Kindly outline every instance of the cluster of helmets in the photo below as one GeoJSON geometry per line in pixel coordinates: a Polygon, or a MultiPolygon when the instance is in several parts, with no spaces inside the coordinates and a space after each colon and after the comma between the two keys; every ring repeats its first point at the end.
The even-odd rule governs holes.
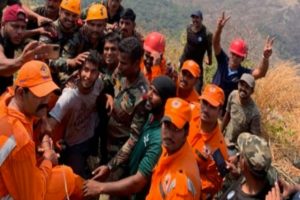
{"type": "MultiPolygon", "coordinates": [[[[87,21],[92,20],[104,20],[108,18],[107,10],[105,6],[99,3],[92,3],[88,10],[86,19],[87,21]]],[[[60,7],[71,12],[79,15],[81,13],[81,9],[80,0],[62,0],[60,7]]]]}

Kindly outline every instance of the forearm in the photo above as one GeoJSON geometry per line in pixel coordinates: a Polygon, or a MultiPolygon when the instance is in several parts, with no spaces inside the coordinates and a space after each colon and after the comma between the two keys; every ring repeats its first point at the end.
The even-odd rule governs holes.
{"type": "Polygon", "coordinates": [[[35,19],[35,20],[40,16],[25,5],[23,4],[22,4],[22,7],[27,14],[30,19],[35,19]]]}
{"type": "Polygon", "coordinates": [[[221,38],[222,28],[218,27],[215,32],[213,36],[213,47],[216,55],[218,55],[220,53],[221,49],[221,38]]]}
{"type": "Polygon", "coordinates": [[[257,79],[261,78],[265,76],[268,70],[269,66],[269,59],[264,57],[265,56],[263,56],[259,64],[255,70],[254,68],[252,75],[253,75],[255,79],[257,79]]]}
{"type": "Polygon", "coordinates": [[[129,138],[118,152],[109,162],[108,165],[113,168],[113,169],[126,162],[128,159],[137,141],[135,140],[131,137],[129,137],[129,138]]]}
{"type": "Polygon", "coordinates": [[[27,30],[25,31],[24,36],[25,38],[29,38],[40,34],[40,32],[38,28],[37,29],[27,30]]]}
{"type": "Polygon", "coordinates": [[[115,182],[111,182],[103,183],[103,185],[101,193],[107,194],[114,195],[128,196],[136,193],[142,190],[145,186],[147,182],[147,178],[143,176],[140,172],[137,172],[137,174],[133,175],[115,182]]]}
{"type": "Polygon", "coordinates": [[[226,112],[222,122],[221,129],[223,133],[228,124],[230,120],[230,116],[229,112],[226,112]]]}

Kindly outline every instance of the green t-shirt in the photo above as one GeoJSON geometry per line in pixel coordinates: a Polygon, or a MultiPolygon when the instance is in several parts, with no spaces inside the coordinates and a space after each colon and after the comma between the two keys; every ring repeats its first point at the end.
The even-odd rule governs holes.
{"type": "MultiPolygon", "coordinates": [[[[150,180],[152,173],[152,171],[158,160],[160,156],[162,151],[161,146],[161,129],[160,120],[154,119],[152,113],[148,119],[146,123],[142,129],[141,134],[137,143],[131,154],[129,162],[129,169],[130,175],[136,174],[137,171],[139,171],[146,177],[150,180]]],[[[134,195],[132,199],[140,199],[145,198],[149,188],[146,186],[142,191],[135,195],[134,195]]]]}

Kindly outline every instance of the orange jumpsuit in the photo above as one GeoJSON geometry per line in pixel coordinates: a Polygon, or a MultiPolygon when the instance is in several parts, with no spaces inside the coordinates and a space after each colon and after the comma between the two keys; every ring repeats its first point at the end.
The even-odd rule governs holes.
{"type": "Polygon", "coordinates": [[[191,148],[187,142],[181,147],[180,150],[169,156],[168,156],[165,148],[164,147],[160,158],[154,170],[152,175],[151,186],[146,200],[183,200],[199,200],[200,197],[201,185],[198,167],[191,148]]]}
{"type": "Polygon", "coordinates": [[[212,132],[208,133],[203,132],[200,127],[200,109],[198,105],[198,111],[196,111],[197,107],[193,111],[194,116],[192,116],[192,120],[190,122],[190,129],[188,137],[188,141],[192,148],[197,161],[200,173],[202,188],[201,194],[203,199],[211,195],[211,196],[215,194],[220,190],[222,186],[223,178],[219,174],[217,167],[211,155],[215,150],[220,149],[221,153],[226,161],[228,159],[227,148],[222,134],[218,124],[212,132]]]}
{"type": "Polygon", "coordinates": [[[186,101],[190,103],[197,103],[201,102],[199,100],[199,96],[198,92],[194,89],[192,91],[189,95],[189,96],[184,98],[179,95],[178,88],[177,91],[177,97],[179,97],[186,101]]]}
{"type": "Polygon", "coordinates": [[[53,167],[51,161],[47,160],[43,160],[37,165],[36,152],[36,146],[33,140],[33,132],[32,128],[33,120],[17,110],[7,106],[13,95],[6,93],[1,96],[0,103],[0,187],[0,199],[5,198],[11,198],[15,200],[62,200],[66,198],[67,194],[74,199],[82,199],[82,189],[83,179],[75,174],[73,172],[70,167],[62,166],[53,167]]]}

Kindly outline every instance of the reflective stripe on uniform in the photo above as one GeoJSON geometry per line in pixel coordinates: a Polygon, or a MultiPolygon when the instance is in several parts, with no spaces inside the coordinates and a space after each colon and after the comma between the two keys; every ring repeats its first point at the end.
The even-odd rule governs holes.
{"type": "Polygon", "coordinates": [[[192,193],[193,196],[196,196],[196,190],[194,185],[192,181],[187,177],[187,181],[188,191],[192,193]]]}
{"type": "MultiPolygon", "coordinates": [[[[0,149],[0,166],[1,166],[11,152],[15,147],[16,145],[16,141],[14,136],[12,134],[12,137],[11,135],[0,149]]],[[[2,200],[2,198],[0,199],[2,200]]]]}
{"type": "Polygon", "coordinates": [[[1,199],[0,200],[13,200],[13,198],[9,195],[4,196],[6,197],[1,197],[1,199]]]}

